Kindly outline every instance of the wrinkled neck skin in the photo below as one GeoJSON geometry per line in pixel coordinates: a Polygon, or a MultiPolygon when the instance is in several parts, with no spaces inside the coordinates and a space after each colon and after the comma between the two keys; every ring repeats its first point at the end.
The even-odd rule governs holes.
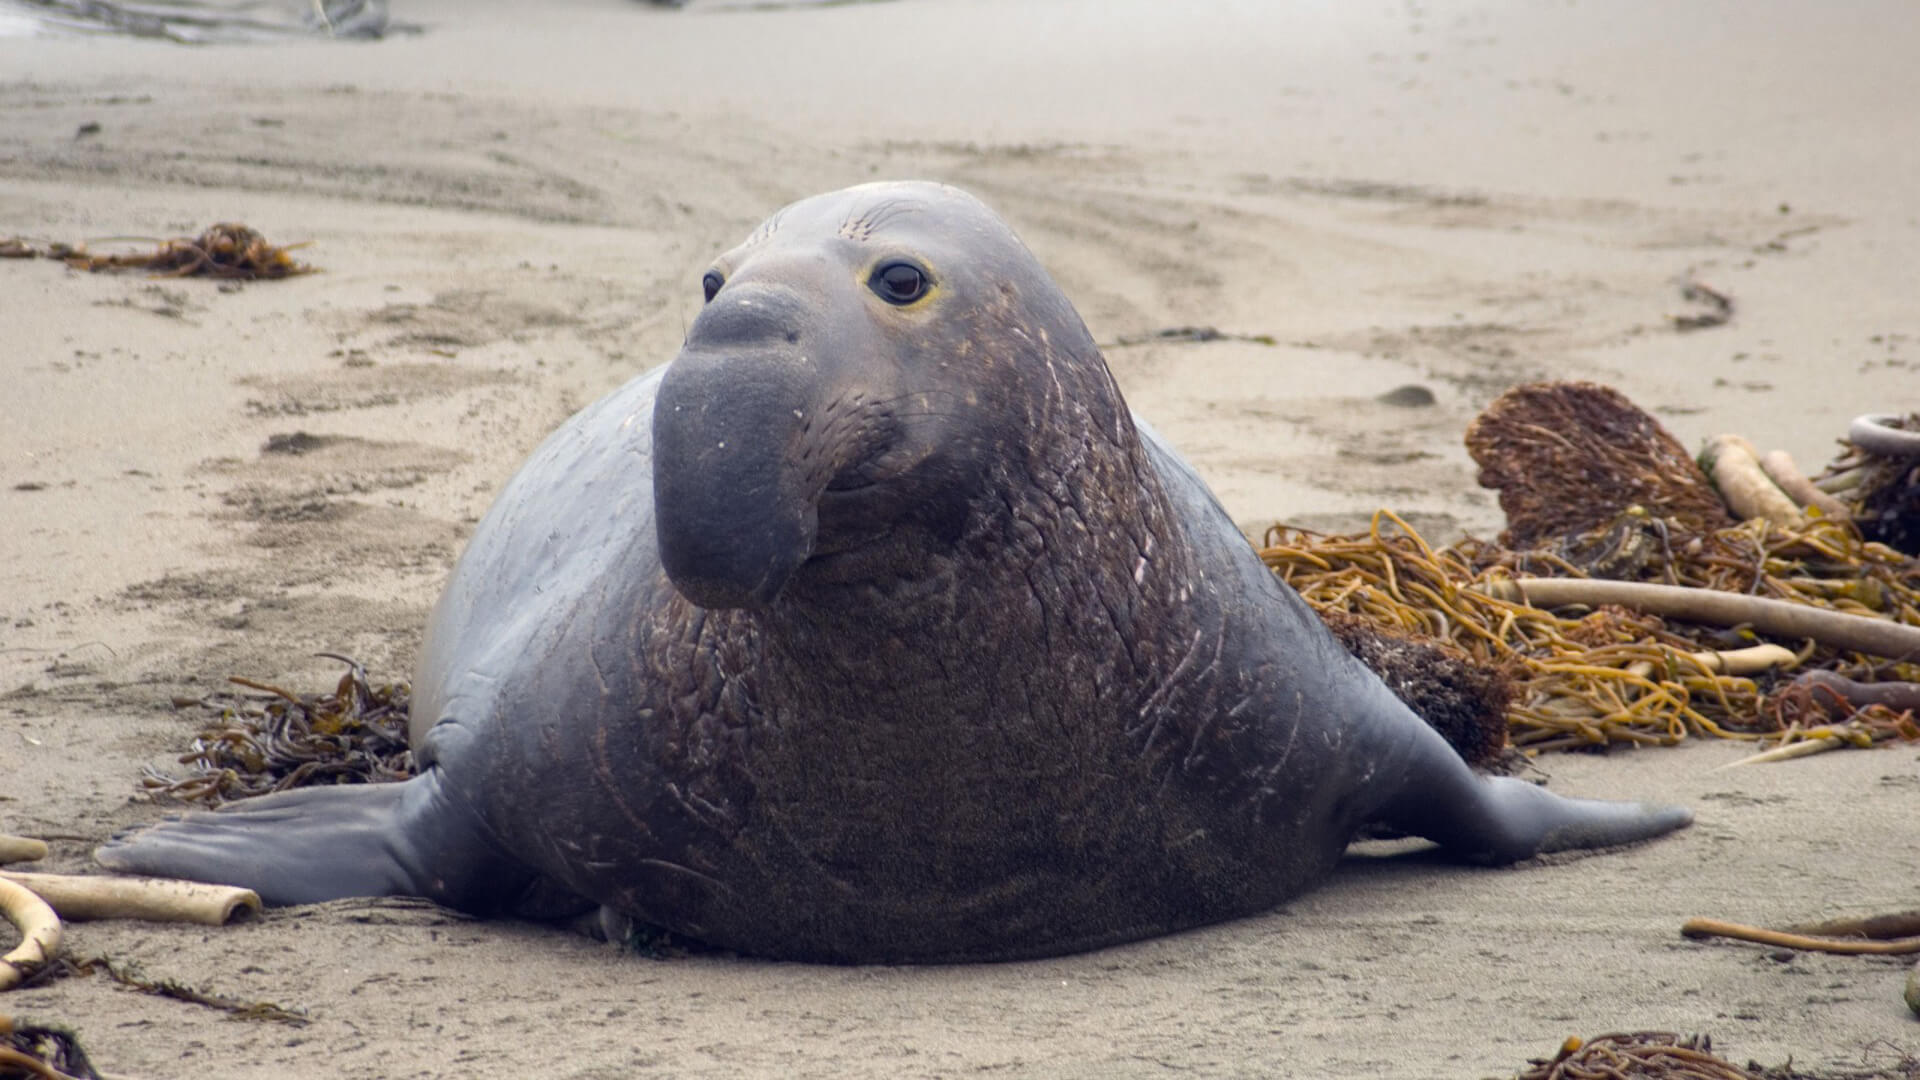
{"type": "MultiPolygon", "coordinates": [[[[1128,413],[1090,340],[1069,343],[1079,355],[1055,355],[1056,343],[1036,339],[1018,368],[1040,375],[993,428],[987,472],[965,497],[956,537],[910,516],[862,547],[806,563],[768,607],[736,614],[756,626],[762,701],[792,703],[817,719],[858,715],[897,725],[902,737],[961,747],[995,738],[995,725],[1045,725],[1088,736],[1101,724],[1129,724],[1150,702],[1115,700],[1115,687],[1158,687],[1181,658],[1158,655],[1153,642],[1192,642],[1200,632],[1186,590],[1192,556],[1128,413]]],[[[832,548],[833,494],[822,507],[822,547],[832,548]]]]}

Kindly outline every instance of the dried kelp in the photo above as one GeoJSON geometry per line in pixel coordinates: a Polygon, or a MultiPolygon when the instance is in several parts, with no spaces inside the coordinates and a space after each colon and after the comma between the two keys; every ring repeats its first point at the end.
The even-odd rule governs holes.
{"type": "Polygon", "coordinates": [[[175,699],[176,707],[201,709],[211,717],[181,762],[193,768],[188,776],[177,778],[149,769],[142,784],[153,797],[212,806],[242,798],[316,784],[363,783],[405,779],[415,772],[407,728],[409,693],[406,683],[372,684],[358,662],[325,653],[349,666],[331,694],[303,695],[237,676],[229,681],[257,693],[222,692],[202,698],[175,699]]]}
{"type": "Polygon", "coordinates": [[[0,1013],[0,1080],[101,1080],[74,1032],[58,1025],[26,1023],[0,1013]]]}
{"type": "Polygon", "coordinates": [[[121,986],[134,991],[215,1010],[236,1019],[275,1022],[297,1027],[306,1025],[311,1021],[304,1009],[286,1007],[270,1002],[249,1001],[194,987],[172,979],[149,979],[133,965],[96,956],[83,959],[58,958],[46,965],[23,985],[35,986],[67,978],[104,974],[121,986]]]}
{"type": "MultiPolygon", "coordinates": [[[[1615,390],[1587,382],[1520,385],[1501,396],[1469,426],[1466,439],[1485,486],[1497,489],[1509,522],[1499,545],[1469,540],[1437,554],[1415,535],[1382,538],[1378,520],[1367,538],[1322,538],[1284,532],[1269,537],[1268,561],[1320,608],[1354,610],[1386,625],[1423,630],[1465,647],[1478,658],[1521,662],[1520,700],[1510,715],[1516,744],[1546,748],[1620,741],[1673,743],[1690,731],[1744,737],[1778,734],[1862,743],[1915,735],[1914,711],[1899,698],[1876,700],[1835,693],[1835,685],[1713,671],[1710,655],[1762,641],[1750,627],[1706,627],[1600,605],[1575,620],[1524,607],[1494,607],[1480,592],[1500,592],[1499,577],[1603,578],[1735,593],[1920,627],[1920,563],[1868,538],[1821,494],[1820,506],[1804,511],[1778,489],[1747,440],[1725,435],[1713,443],[1742,461],[1728,478],[1764,487],[1783,510],[1737,522],[1728,509],[1736,492],[1717,486],[1669,432],[1615,390]]],[[[1782,640],[1799,657],[1793,666],[1857,684],[1911,681],[1920,673],[1920,655],[1868,656],[1808,641],[1782,640]]]]}
{"type": "Polygon", "coordinates": [[[1698,310],[1685,314],[1669,316],[1675,329],[1683,333],[1722,326],[1732,319],[1736,305],[1731,295],[1695,280],[1688,280],[1681,285],[1682,298],[1698,306],[1698,310]]]}
{"type": "MultiPolygon", "coordinates": [[[[1561,614],[1489,596],[1490,582],[1519,574],[1584,577],[1580,569],[1547,552],[1515,552],[1473,539],[1435,550],[1398,516],[1382,510],[1364,536],[1327,536],[1279,526],[1268,532],[1261,558],[1318,610],[1358,616],[1390,630],[1436,638],[1489,665],[1513,665],[1514,703],[1507,716],[1513,744],[1527,749],[1563,749],[1622,743],[1671,745],[1694,733],[1736,738],[1792,737],[1843,732],[1855,742],[1906,736],[1912,729],[1913,714],[1863,708],[1820,722],[1785,698],[1774,708],[1769,696],[1789,685],[1784,679],[1717,672],[1701,654],[1753,645],[1751,632],[1673,622],[1615,607],[1561,614]]],[[[1659,563],[1662,575],[1680,584],[1771,596],[1841,611],[1870,612],[1920,626],[1920,569],[1881,546],[1864,543],[1841,522],[1815,522],[1796,533],[1758,523],[1736,526],[1697,538],[1659,563]]],[[[1820,668],[1865,681],[1913,681],[1920,673],[1920,658],[1888,661],[1795,641],[1782,643],[1799,655],[1801,669],[1820,668]]]]}
{"type": "Polygon", "coordinates": [[[1672,543],[1734,524],[1710,482],[1685,448],[1655,420],[1614,389],[1585,381],[1525,384],[1507,391],[1476,418],[1465,433],[1468,450],[1480,468],[1479,484],[1497,491],[1509,525],[1500,542],[1511,548],[1524,550],[1549,546],[1588,532],[1609,530],[1628,509],[1638,507],[1672,543]]]}
{"type": "Polygon", "coordinates": [[[1517,1080],[1623,1080],[1643,1078],[1650,1080],[1764,1080],[1759,1074],[1712,1055],[1711,1039],[1703,1035],[1681,1035],[1665,1032],[1608,1033],[1589,1040],[1569,1038],[1554,1058],[1533,1060],[1534,1067],[1520,1074],[1517,1080]]]}
{"type": "Polygon", "coordinates": [[[242,224],[215,224],[197,237],[158,241],[150,252],[123,254],[93,254],[85,244],[71,245],[59,243],[35,244],[20,238],[0,239],[0,257],[57,259],[72,267],[93,272],[124,269],[149,270],[160,276],[182,277],[202,276],[225,280],[259,280],[283,278],[315,272],[313,267],[295,260],[288,252],[305,246],[305,242],[284,246],[270,245],[258,231],[242,224]]]}
{"type": "Polygon", "coordinates": [[[1882,1054],[1885,1044],[1868,1047],[1862,1058],[1886,1057],[1885,1065],[1864,1064],[1862,1068],[1820,1072],[1801,1071],[1789,1063],[1770,1067],[1751,1062],[1743,1068],[1713,1054],[1711,1039],[1704,1035],[1681,1035],[1665,1032],[1610,1033],[1587,1040],[1570,1037],[1552,1059],[1535,1059],[1515,1080],[1920,1080],[1920,1060],[1897,1050],[1882,1054]]]}

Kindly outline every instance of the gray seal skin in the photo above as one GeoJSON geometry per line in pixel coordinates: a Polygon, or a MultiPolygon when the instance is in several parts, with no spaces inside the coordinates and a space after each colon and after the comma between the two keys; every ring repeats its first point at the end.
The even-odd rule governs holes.
{"type": "Polygon", "coordinates": [[[1641,841],[1689,823],[1685,809],[1562,798],[1525,782],[1476,776],[1268,571],[1192,469],[1130,413],[1078,314],[1011,230],[971,195],[931,183],[861,186],[792,204],[718,261],[704,279],[710,298],[672,364],[629,383],[571,419],[539,448],[480,523],[435,612],[414,686],[413,737],[422,773],[402,784],[300,790],[164,823],[102,847],[97,859],[113,869],[246,885],[282,905],[353,895],[413,894],[479,913],[627,916],[751,955],[842,962],[1012,959],[1089,949],[1266,910],[1323,877],[1363,825],[1378,824],[1430,838],[1469,862],[1507,863],[1546,851],[1641,841]]]}

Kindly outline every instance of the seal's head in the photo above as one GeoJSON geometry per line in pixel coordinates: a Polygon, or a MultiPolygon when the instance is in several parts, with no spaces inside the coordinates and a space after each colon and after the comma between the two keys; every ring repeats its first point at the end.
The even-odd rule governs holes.
{"type": "Polygon", "coordinates": [[[783,209],[703,275],[707,302],[660,386],[653,425],[656,516],[662,564],[678,590],[703,608],[757,607],[770,603],[800,571],[848,580],[958,535],[975,505],[1006,474],[1056,487],[1076,463],[1058,458],[1084,456],[1089,434],[1114,447],[1132,437],[1128,414],[1082,322],[1031,253],[990,209],[957,188],[919,182],[870,184],[805,200],[783,209]]]}

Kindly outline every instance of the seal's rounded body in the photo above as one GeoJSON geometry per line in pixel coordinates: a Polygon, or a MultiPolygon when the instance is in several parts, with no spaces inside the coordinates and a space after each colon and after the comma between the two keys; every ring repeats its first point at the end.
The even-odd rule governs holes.
{"type": "Polygon", "coordinates": [[[168,823],[102,849],[107,866],[250,885],[278,903],[390,891],[426,895],[470,910],[557,914],[593,905],[752,954],[839,962],[1000,959],[1080,950],[1263,910],[1317,880],[1364,824],[1384,821],[1485,862],[1645,838],[1685,824],[1686,811],[1563,799],[1526,784],[1481,778],[1335,641],[1300,599],[1268,573],[1196,475],[1127,409],[1079,317],[1008,228],[970,196],[933,184],[858,187],[789,206],[708,272],[709,302],[671,366],[633,381],[572,419],[539,448],[478,527],[436,611],[413,691],[420,776],[399,786],[303,791],[168,823]],[[303,830],[328,852],[285,855],[303,830]]]}

